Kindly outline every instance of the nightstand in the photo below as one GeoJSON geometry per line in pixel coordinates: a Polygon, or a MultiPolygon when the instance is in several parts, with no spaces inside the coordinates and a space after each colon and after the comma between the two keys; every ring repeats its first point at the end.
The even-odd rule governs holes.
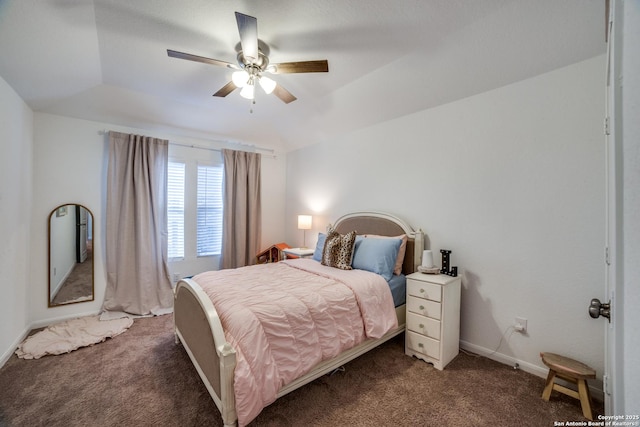
{"type": "Polygon", "coordinates": [[[285,260],[288,256],[292,256],[300,258],[309,257],[313,255],[314,253],[314,249],[310,248],[288,248],[283,250],[284,256],[285,254],[285,260]]]}
{"type": "Polygon", "coordinates": [[[432,275],[417,272],[407,276],[405,354],[416,357],[432,364],[437,369],[441,370],[459,354],[460,305],[461,278],[440,274],[432,275]]]}

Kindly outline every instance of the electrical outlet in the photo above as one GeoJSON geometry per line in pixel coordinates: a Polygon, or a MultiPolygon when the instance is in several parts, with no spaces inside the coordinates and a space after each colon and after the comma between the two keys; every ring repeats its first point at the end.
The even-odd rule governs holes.
{"type": "Polygon", "coordinates": [[[516,317],[515,320],[514,327],[516,331],[525,334],[527,331],[527,320],[526,318],[516,317]]]}
{"type": "Polygon", "coordinates": [[[181,273],[173,273],[173,282],[176,283],[181,279],[180,274],[181,273]]]}

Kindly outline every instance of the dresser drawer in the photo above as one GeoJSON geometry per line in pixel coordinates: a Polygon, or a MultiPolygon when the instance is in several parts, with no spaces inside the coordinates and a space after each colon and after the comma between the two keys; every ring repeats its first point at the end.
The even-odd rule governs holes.
{"type": "Polygon", "coordinates": [[[441,335],[441,322],[437,320],[427,317],[418,315],[413,313],[408,313],[406,321],[407,329],[414,332],[427,336],[434,339],[439,340],[441,335]]]}
{"type": "Polygon", "coordinates": [[[407,280],[407,291],[408,295],[426,299],[439,302],[442,300],[442,286],[436,284],[413,280],[407,280]]]}
{"type": "Polygon", "coordinates": [[[408,313],[415,313],[424,316],[439,320],[441,319],[441,303],[414,297],[408,297],[406,303],[408,313]]]}
{"type": "Polygon", "coordinates": [[[407,330],[405,338],[407,347],[412,350],[418,352],[435,359],[439,359],[440,347],[440,342],[436,340],[430,338],[407,330]]]}

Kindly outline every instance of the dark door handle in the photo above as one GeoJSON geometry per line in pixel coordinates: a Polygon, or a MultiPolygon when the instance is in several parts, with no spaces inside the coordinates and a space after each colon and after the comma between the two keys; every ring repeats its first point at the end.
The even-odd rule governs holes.
{"type": "Polygon", "coordinates": [[[599,299],[595,298],[591,300],[589,308],[589,313],[592,318],[597,318],[601,316],[606,317],[610,322],[611,306],[610,300],[608,303],[602,303],[599,299]]]}

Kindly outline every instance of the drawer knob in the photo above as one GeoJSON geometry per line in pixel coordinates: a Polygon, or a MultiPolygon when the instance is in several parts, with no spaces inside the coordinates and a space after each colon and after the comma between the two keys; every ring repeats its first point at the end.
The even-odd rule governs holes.
{"type": "Polygon", "coordinates": [[[421,305],[419,308],[420,310],[424,310],[425,308],[425,307],[421,305]]]}
{"type": "Polygon", "coordinates": [[[418,346],[419,347],[423,348],[424,347],[423,343],[419,343],[418,346]]]}
{"type": "Polygon", "coordinates": [[[420,291],[420,293],[424,293],[425,291],[425,290],[421,288],[420,291]]]}
{"type": "Polygon", "coordinates": [[[424,324],[420,324],[419,327],[419,328],[424,329],[424,324]]]}

